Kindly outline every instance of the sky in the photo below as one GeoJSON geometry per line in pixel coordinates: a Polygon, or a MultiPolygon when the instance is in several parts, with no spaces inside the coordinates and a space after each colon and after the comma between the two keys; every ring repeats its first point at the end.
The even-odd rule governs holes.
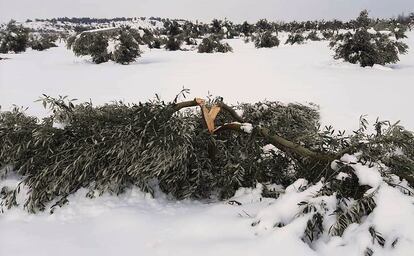
{"type": "Polygon", "coordinates": [[[225,18],[237,22],[246,20],[252,22],[262,18],[276,21],[281,20],[287,21],[294,20],[336,19],[347,20],[356,17],[362,9],[368,9],[372,17],[395,17],[399,14],[414,12],[414,0],[0,0],[0,21],[4,22],[13,18],[20,21],[30,18],[77,17],[144,17],[151,17],[180,18],[204,21],[209,21],[214,18],[225,18]]]}

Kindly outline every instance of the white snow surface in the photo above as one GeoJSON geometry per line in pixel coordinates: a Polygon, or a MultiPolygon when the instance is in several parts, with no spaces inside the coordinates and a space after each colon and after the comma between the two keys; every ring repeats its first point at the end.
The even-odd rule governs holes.
{"type": "Polygon", "coordinates": [[[253,129],[253,125],[249,123],[242,123],[240,127],[240,129],[247,133],[251,133],[253,129]]]}
{"type": "Polygon", "coordinates": [[[10,59],[0,61],[0,104],[3,110],[11,108],[12,104],[29,107],[28,113],[44,117],[47,113],[39,103],[34,103],[42,93],[52,96],[65,95],[84,101],[92,100],[94,104],[101,104],[117,100],[132,102],[153,98],[156,93],[166,100],[172,100],[183,87],[191,89],[191,97],[204,97],[211,93],[217,96],[222,96],[227,103],[248,102],[257,102],[265,99],[285,102],[314,103],[320,105],[323,124],[331,124],[338,129],[357,130],[359,115],[366,115],[372,121],[379,117],[383,120],[398,121],[408,129],[414,130],[414,117],[412,113],[412,97],[414,89],[411,83],[414,79],[414,32],[409,32],[407,42],[411,49],[407,55],[402,55],[398,64],[365,68],[335,60],[327,42],[311,42],[301,45],[283,45],[269,49],[256,49],[252,43],[246,44],[240,39],[226,40],[233,48],[233,53],[199,54],[195,51],[166,51],[162,49],[144,49],[143,55],[130,65],[121,65],[111,62],[98,65],[92,63],[88,57],[80,58],[76,56],[62,45],[43,52],[30,51],[20,54],[0,54],[10,59]]]}
{"type": "MultiPolygon", "coordinates": [[[[363,255],[367,247],[371,248],[375,255],[392,255],[401,256],[410,255],[414,249],[414,198],[403,194],[398,188],[391,187],[385,183],[378,185],[375,199],[377,206],[371,214],[359,224],[355,223],[349,226],[342,237],[329,237],[326,233],[310,246],[302,241],[303,234],[311,214],[300,214],[300,202],[306,201],[317,205],[323,203],[327,216],[323,224],[326,231],[335,221],[334,210],[337,202],[335,196],[314,196],[323,187],[323,181],[311,186],[305,179],[300,179],[287,188],[277,199],[260,197],[264,185],[258,184],[256,188],[240,188],[232,199],[240,204],[213,201],[207,202],[187,200],[179,201],[171,200],[165,195],[157,191],[155,198],[136,189],[131,189],[118,197],[106,194],[91,200],[85,197],[87,192],[84,188],[69,197],[69,203],[52,214],[47,213],[29,214],[20,207],[10,209],[0,216],[0,255],[23,256],[27,255],[40,256],[59,255],[63,256],[84,255],[106,256],[111,255],[206,255],[240,256],[249,255],[269,255],[276,252],[281,255],[300,256],[306,255],[335,256],[363,255]],[[384,247],[371,243],[372,239],[368,231],[368,227],[374,227],[386,241],[384,247]],[[392,242],[398,240],[392,249],[392,242]]],[[[5,185],[12,186],[18,183],[20,179],[14,175],[0,182],[1,186],[5,185]]],[[[26,190],[24,187],[17,201],[22,202],[26,190]]],[[[378,169],[365,167],[368,171],[378,173],[378,169]]],[[[280,191],[280,186],[270,186],[280,191]]]]}
{"type": "MultiPolygon", "coordinates": [[[[187,200],[175,202],[159,192],[154,198],[136,189],[132,189],[117,197],[108,194],[92,199],[85,198],[86,190],[81,190],[70,196],[68,205],[58,209],[51,215],[47,212],[32,214],[25,212],[21,207],[13,208],[0,215],[0,256],[94,255],[99,256],[122,255],[216,255],[221,256],[270,255],[274,254],[298,256],[308,255],[337,256],[362,255],[368,245],[376,255],[410,256],[414,250],[414,199],[384,183],[377,169],[354,163],[358,157],[346,155],[340,160],[352,164],[361,184],[366,184],[378,190],[375,196],[377,207],[361,224],[354,223],[346,229],[343,237],[329,237],[325,235],[310,246],[301,240],[310,214],[299,216],[299,202],[308,201],[316,203],[325,202],[328,213],[333,212],[336,201],[334,196],[313,197],[323,185],[323,181],[311,186],[302,178],[287,188],[278,199],[261,198],[262,184],[253,189],[241,188],[232,199],[243,205],[187,200]],[[367,230],[372,225],[387,240],[384,249],[377,244],[371,247],[372,238],[367,230]],[[398,238],[395,248],[390,244],[398,238]]],[[[302,103],[313,102],[320,105],[323,122],[341,129],[357,129],[360,114],[367,114],[373,121],[377,116],[394,121],[400,120],[407,128],[414,129],[414,122],[412,97],[414,90],[414,32],[408,32],[410,50],[398,64],[365,68],[332,60],[332,53],[325,42],[309,42],[303,45],[286,46],[270,49],[255,49],[252,44],[244,44],[241,39],[227,40],[235,52],[223,54],[199,54],[193,51],[179,52],[146,49],[136,62],[126,66],[113,63],[92,64],[88,58],[77,58],[62,45],[44,52],[30,51],[20,54],[0,54],[8,59],[0,61],[0,104],[3,110],[11,108],[12,104],[29,107],[28,113],[41,117],[49,114],[35,100],[44,93],[52,96],[65,95],[100,104],[116,100],[131,102],[153,98],[156,92],[165,100],[172,100],[183,86],[191,90],[191,97],[202,97],[211,93],[222,96],[227,103],[254,102],[266,99],[302,103]]],[[[12,176],[0,181],[0,185],[15,185],[20,181],[19,177],[12,176]]],[[[323,226],[328,229],[335,221],[335,215],[330,215],[323,226]]]]}

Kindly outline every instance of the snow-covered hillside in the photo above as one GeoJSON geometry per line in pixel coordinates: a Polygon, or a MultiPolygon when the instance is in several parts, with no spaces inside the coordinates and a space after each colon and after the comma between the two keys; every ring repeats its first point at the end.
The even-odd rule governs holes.
{"type": "Polygon", "coordinates": [[[133,18],[126,20],[122,20],[103,22],[99,22],[77,23],[69,21],[64,21],[36,20],[28,20],[24,22],[20,22],[18,23],[34,31],[42,30],[46,31],[69,32],[69,33],[73,32],[76,27],[95,28],[105,28],[115,26],[117,27],[122,26],[128,26],[132,28],[139,29],[137,28],[155,29],[163,27],[163,22],[158,20],[150,19],[144,17],[142,18],[133,18]]]}

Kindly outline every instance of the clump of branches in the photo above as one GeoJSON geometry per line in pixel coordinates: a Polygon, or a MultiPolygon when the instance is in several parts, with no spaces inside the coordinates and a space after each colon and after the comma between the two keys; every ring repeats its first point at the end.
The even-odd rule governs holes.
{"type": "Polygon", "coordinates": [[[305,37],[301,34],[303,33],[296,32],[294,33],[289,34],[287,40],[286,39],[285,44],[291,44],[289,45],[298,44],[303,44],[305,41],[305,37]]]}
{"type": "Polygon", "coordinates": [[[34,50],[42,51],[53,47],[57,47],[56,43],[54,43],[58,40],[58,36],[56,34],[42,33],[40,34],[31,34],[29,38],[29,42],[28,45],[34,50]]]}
{"type": "MultiPolygon", "coordinates": [[[[332,167],[331,163],[346,153],[360,152],[361,161],[386,163],[389,167],[388,173],[397,175],[413,184],[414,156],[414,135],[397,124],[392,125],[386,122],[376,122],[376,134],[367,133],[366,122],[362,122],[362,127],[352,135],[347,136],[341,132],[336,133],[331,127],[319,129],[319,113],[317,107],[294,104],[285,105],[277,102],[264,102],[253,104],[241,104],[231,107],[225,104],[222,98],[211,98],[207,101],[195,100],[178,102],[178,97],[170,103],[159,99],[133,104],[118,102],[96,107],[89,102],[76,104],[64,97],[54,98],[45,95],[41,100],[44,105],[52,110],[52,115],[42,120],[26,115],[20,108],[0,113],[0,168],[7,167],[23,177],[22,183],[16,188],[3,188],[2,205],[7,208],[17,204],[16,195],[22,186],[28,187],[30,192],[24,204],[27,210],[34,212],[45,209],[53,202],[52,207],[66,203],[68,196],[83,187],[89,189],[91,195],[107,192],[118,194],[135,185],[144,191],[152,192],[155,183],[164,192],[176,198],[207,198],[216,197],[223,199],[231,197],[239,187],[253,187],[258,183],[277,183],[287,186],[300,177],[313,182],[332,179],[338,170],[332,167]],[[272,143],[275,149],[265,153],[264,146],[272,143]],[[201,107],[202,115],[189,107],[201,107]],[[242,116],[237,114],[237,109],[243,112],[242,116]]],[[[345,194],[350,184],[332,189],[345,194]]]]}
{"type": "Polygon", "coordinates": [[[270,48],[279,46],[280,42],[277,36],[272,34],[272,32],[270,31],[266,31],[266,32],[258,34],[255,38],[254,43],[256,48],[270,48]]]}
{"type": "Polygon", "coordinates": [[[321,39],[318,35],[317,31],[311,31],[306,37],[307,40],[316,41],[320,41],[321,39]]]}
{"type": "Polygon", "coordinates": [[[342,59],[347,62],[355,64],[358,63],[361,67],[372,66],[375,64],[384,65],[390,63],[395,63],[399,61],[399,54],[406,54],[409,47],[398,39],[404,38],[404,29],[394,29],[392,33],[375,31],[374,29],[369,27],[372,22],[370,20],[367,12],[363,10],[357,20],[359,25],[355,32],[348,31],[348,32],[333,36],[330,43],[330,47],[335,51],[334,59],[342,59]],[[395,39],[391,37],[394,35],[395,39]]]}
{"type": "Polygon", "coordinates": [[[165,44],[165,49],[169,50],[170,51],[176,51],[181,50],[181,46],[183,42],[182,38],[179,36],[172,36],[172,35],[168,37],[168,39],[165,44]]]}
{"type": "Polygon", "coordinates": [[[140,54],[139,44],[137,39],[142,40],[138,37],[138,33],[133,29],[126,27],[119,28],[115,28],[95,31],[85,31],[77,35],[68,38],[67,43],[67,47],[73,50],[76,56],[91,56],[94,63],[98,64],[106,62],[110,60],[122,64],[128,64],[134,61],[140,54]]]}
{"type": "Polygon", "coordinates": [[[116,62],[122,64],[128,64],[134,61],[135,61],[135,59],[139,57],[141,52],[140,51],[138,42],[136,41],[134,37],[128,30],[124,29],[122,29],[119,33],[118,37],[116,38],[119,43],[115,43],[115,45],[114,49],[112,53],[112,59],[116,62]]]}
{"type": "Polygon", "coordinates": [[[198,52],[201,53],[210,53],[219,52],[223,53],[230,52],[232,51],[232,47],[227,43],[223,42],[221,42],[219,38],[213,36],[209,36],[211,37],[204,38],[200,44],[198,46],[198,52]]]}
{"type": "Polygon", "coordinates": [[[0,30],[0,53],[5,53],[12,52],[17,53],[24,52],[28,46],[29,36],[29,30],[21,25],[18,25],[15,20],[11,20],[6,26],[4,30],[0,30]]]}

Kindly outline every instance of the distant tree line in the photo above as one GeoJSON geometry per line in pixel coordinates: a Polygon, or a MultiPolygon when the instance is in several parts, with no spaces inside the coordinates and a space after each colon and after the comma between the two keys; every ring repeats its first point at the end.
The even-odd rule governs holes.
{"type": "MultiPolygon", "coordinates": [[[[152,27],[125,27],[139,45],[146,45],[150,48],[165,49],[170,51],[187,50],[196,50],[200,53],[231,52],[233,48],[227,43],[222,40],[241,38],[246,42],[253,42],[257,48],[267,48],[278,47],[281,43],[290,45],[303,44],[309,41],[316,41],[327,40],[334,53],[334,58],[364,66],[382,65],[399,61],[399,55],[407,53],[409,47],[401,40],[406,38],[405,32],[411,29],[414,23],[414,14],[400,15],[396,18],[386,19],[373,19],[368,16],[368,12],[364,9],[357,18],[349,21],[331,20],[308,21],[274,22],[263,19],[259,20],[255,23],[244,22],[238,25],[226,19],[222,20],[214,19],[209,23],[195,22],[179,19],[165,19],[154,17],[148,19],[152,27]],[[281,42],[280,32],[288,35],[285,41],[281,42]],[[161,22],[161,26],[155,26],[155,22],[161,22]]],[[[63,17],[54,19],[36,20],[50,22],[61,29],[77,33],[70,39],[67,34],[61,33],[58,37],[65,37],[70,44],[73,37],[78,37],[88,30],[95,30],[99,35],[94,36],[88,35],[92,40],[86,41],[90,45],[103,43],[100,38],[102,33],[98,32],[100,28],[119,27],[119,22],[134,21],[138,18],[128,18],[122,17],[109,19],[105,18],[73,18],[63,17]]],[[[1,52],[21,52],[24,47],[17,49],[13,47],[5,47],[4,45],[23,45],[25,44],[13,42],[20,39],[7,36],[7,28],[0,30],[0,39],[3,45],[1,52]]],[[[102,63],[112,58],[97,58],[94,62],[102,63]]],[[[130,59],[134,60],[138,56],[133,49],[130,59]]],[[[45,47],[34,47],[40,49],[45,49],[53,44],[44,43],[45,47]]],[[[42,30],[42,34],[49,34],[52,32],[42,30]]],[[[103,46],[91,47],[96,50],[103,46]]],[[[81,55],[86,55],[83,50],[81,55]]],[[[83,41],[79,39],[78,44],[83,41]]],[[[74,53],[79,55],[79,51],[74,53]]],[[[93,53],[87,54],[93,56],[93,53]]],[[[106,36],[108,40],[112,40],[106,36]]]]}

